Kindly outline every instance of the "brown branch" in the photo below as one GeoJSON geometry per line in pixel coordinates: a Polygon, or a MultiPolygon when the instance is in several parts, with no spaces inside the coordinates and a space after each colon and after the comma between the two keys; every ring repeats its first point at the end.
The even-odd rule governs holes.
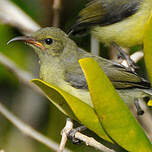
{"type": "Polygon", "coordinates": [[[144,57],[144,55],[143,51],[138,51],[134,53],[129,57],[135,62],[136,63],[144,57]]]}
{"type": "MultiPolygon", "coordinates": [[[[89,137],[79,132],[76,132],[75,137],[75,138],[81,140],[79,141],[83,141],[87,146],[90,146],[94,148],[103,152],[115,152],[114,150],[110,149],[107,147],[103,145],[94,139],[95,138],[89,137]]],[[[73,128],[73,124],[71,120],[68,118],[66,122],[66,124],[63,130],[62,131],[62,137],[59,150],[57,151],[59,152],[63,152],[65,145],[67,141],[68,137],[67,137],[69,133],[73,128]]]]}
{"type": "Polygon", "coordinates": [[[81,140],[82,141],[88,146],[94,147],[94,148],[103,152],[116,152],[113,150],[108,148],[97,141],[93,138],[91,137],[89,137],[79,132],[78,131],[75,135],[75,138],[81,140]]]}
{"type": "Polygon", "coordinates": [[[0,0],[0,21],[4,24],[8,24],[19,29],[20,30],[25,34],[28,35],[37,30],[41,27],[35,22],[25,13],[16,5],[10,1],[8,0],[0,0]]]}
{"type": "MultiPolygon", "coordinates": [[[[138,51],[134,53],[130,56],[130,59],[134,61],[134,63],[136,63],[141,60],[144,56],[144,55],[143,51],[138,51]]],[[[127,67],[128,67],[128,64],[126,60],[124,60],[120,63],[123,65],[127,67]]]]}
{"type": "Polygon", "coordinates": [[[30,73],[26,72],[25,71],[20,69],[16,64],[7,57],[1,53],[0,54],[0,64],[1,64],[11,72],[24,84],[35,90],[37,92],[42,95],[43,94],[41,90],[36,86],[29,81],[34,78],[30,73]]]}
{"type": "Polygon", "coordinates": [[[60,14],[62,7],[62,0],[52,0],[52,26],[59,27],[60,25],[60,14]]]}
{"type": "MultiPolygon", "coordinates": [[[[20,30],[25,34],[27,35],[30,34],[40,28],[40,26],[36,23],[27,15],[18,7],[13,3],[8,0],[0,0],[0,21],[4,23],[4,24],[8,24],[19,29],[20,30]]],[[[0,54],[0,63],[4,65],[7,69],[16,75],[17,78],[23,83],[34,89],[36,91],[42,94],[42,93],[39,88],[29,82],[33,77],[32,75],[18,68],[15,63],[2,54],[0,54]]],[[[54,14],[53,21],[53,26],[59,26],[60,15],[61,7],[62,4],[61,3],[62,0],[53,0],[53,10],[54,14]]],[[[142,123],[144,122],[146,126],[149,124],[148,121],[144,121],[146,120],[141,118],[142,119],[142,123]]],[[[136,57],[135,61],[138,57],[140,60],[141,56],[141,55],[138,54],[136,57]]],[[[150,115],[148,119],[150,120],[150,115]]],[[[77,137],[77,132],[76,135],[77,137]]],[[[146,112],[146,109],[145,110],[146,112]]]]}
{"type": "MultiPolygon", "coordinates": [[[[33,77],[32,75],[18,68],[16,64],[9,59],[1,53],[0,54],[0,63],[2,64],[10,71],[23,83],[34,89],[36,91],[40,93],[41,94],[43,93],[38,89],[40,88],[34,87],[36,86],[29,82],[33,77]]],[[[89,146],[95,147],[95,148],[100,150],[104,148],[105,150],[106,148],[106,147],[99,143],[95,141],[92,137],[88,137],[82,134],[77,132],[75,135],[76,137],[77,138],[86,143],[86,145],[91,145],[89,146]]],[[[18,128],[22,131],[27,134],[29,133],[26,131],[32,131],[28,128],[24,127],[25,128],[21,127],[23,128],[18,128]],[[26,129],[28,130],[23,130],[26,129]]],[[[0,106],[0,112],[3,113],[6,109],[1,103],[0,106]],[[5,109],[4,111],[2,110],[5,109]]],[[[65,142],[66,143],[65,139],[67,138],[64,136],[63,142],[61,147],[64,147],[65,142]]],[[[9,120],[16,126],[17,125],[18,127],[17,123],[16,125],[15,124],[16,121],[12,121],[12,119],[10,118],[9,120]]],[[[33,139],[38,138],[40,137],[35,137],[35,136],[34,134],[34,138],[32,134],[30,135],[33,139]]],[[[107,151],[104,152],[115,152],[111,150],[107,151]]],[[[67,134],[67,129],[65,129],[66,131],[66,136],[67,134]]],[[[42,140],[40,139],[36,139],[37,140],[42,140]]],[[[64,148],[60,148],[61,150],[64,148]]],[[[18,118],[17,119],[18,121],[18,118]]]]}
{"type": "Polygon", "coordinates": [[[99,55],[101,50],[100,49],[100,44],[98,40],[92,35],[91,36],[91,53],[94,55],[99,55]]]}
{"type": "MultiPolygon", "coordinates": [[[[44,136],[35,130],[31,127],[26,124],[15,116],[13,113],[9,112],[5,106],[1,103],[0,104],[0,113],[4,116],[22,132],[26,135],[29,136],[34,139],[42,143],[51,149],[55,151],[57,151],[59,146],[59,145],[50,139],[44,136]]],[[[65,149],[65,152],[70,152],[69,150],[65,149]]]]}
{"type": "Polygon", "coordinates": [[[62,137],[59,148],[57,152],[63,152],[67,141],[68,139],[67,134],[72,130],[73,126],[73,125],[72,121],[68,118],[67,119],[66,124],[61,133],[62,135],[62,137]]]}
{"type": "Polygon", "coordinates": [[[139,103],[141,107],[144,112],[145,113],[141,116],[138,116],[137,113],[135,106],[132,107],[132,111],[136,117],[136,118],[140,123],[142,127],[147,135],[147,136],[152,143],[152,114],[150,110],[147,106],[144,100],[143,102],[143,99],[139,99],[139,103]]]}

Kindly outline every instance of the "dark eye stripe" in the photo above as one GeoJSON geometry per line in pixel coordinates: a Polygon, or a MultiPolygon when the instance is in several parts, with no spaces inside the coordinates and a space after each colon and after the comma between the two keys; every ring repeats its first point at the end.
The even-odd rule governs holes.
{"type": "Polygon", "coordinates": [[[45,39],[45,43],[48,45],[51,45],[53,42],[54,41],[50,38],[46,38],[48,39],[45,39]]]}

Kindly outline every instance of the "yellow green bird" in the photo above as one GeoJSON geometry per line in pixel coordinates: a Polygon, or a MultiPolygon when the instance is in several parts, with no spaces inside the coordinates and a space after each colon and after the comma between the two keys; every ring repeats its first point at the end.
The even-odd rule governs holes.
{"type": "Polygon", "coordinates": [[[13,38],[9,43],[13,41],[20,40],[25,42],[32,47],[33,47],[40,60],[40,78],[45,81],[54,85],[75,96],[91,106],[92,106],[92,103],[88,89],[87,83],[78,61],[80,59],[88,57],[92,58],[97,61],[108,77],[120,95],[127,104],[133,103],[136,98],[141,98],[145,97],[152,96],[152,90],[148,81],[142,78],[122,65],[112,61],[103,58],[98,56],[93,55],[79,48],[75,42],[69,38],[67,34],[58,28],[52,27],[46,27],[48,28],[43,28],[38,31],[33,33],[29,38],[25,36],[13,38]]]}
{"type": "Polygon", "coordinates": [[[76,22],[72,27],[70,31],[74,34],[82,34],[89,30],[90,30],[93,35],[100,41],[107,45],[112,45],[110,44],[115,43],[118,45],[122,47],[128,48],[133,46],[138,45],[143,43],[144,28],[151,14],[152,10],[152,0],[94,0],[87,4],[85,8],[81,10],[79,14],[79,18],[76,22]]]}

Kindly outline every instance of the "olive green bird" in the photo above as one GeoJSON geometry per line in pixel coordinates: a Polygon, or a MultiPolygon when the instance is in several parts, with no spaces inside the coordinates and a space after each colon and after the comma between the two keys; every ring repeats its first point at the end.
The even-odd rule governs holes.
{"type": "Polygon", "coordinates": [[[81,34],[86,33],[86,31],[90,30],[93,35],[100,41],[107,45],[107,46],[112,44],[113,43],[114,43],[122,47],[127,48],[137,45],[139,45],[143,43],[144,28],[151,14],[152,10],[152,0],[92,0],[91,2],[87,4],[85,8],[80,11],[78,20],[76,22],[71,28],[70,31],[74,34],[81,34]]]}
{"type": "Polygon", "coordinates": [[[23,36],[14,38],[7,43],[14,41],[20,40],[25,42],[32,47],[33,47],[40,60],[40,78],[45,81],[54,85],[66,91],[80,99],[84,102],[92,106],[92,104],[86,80],[84,75],[78,62],[78,60],[84,58],[88,57],[92,58],[97,61],[108,77],[109,78],[119,94],[125,102],[129,104],[133,102],[137,98],[141,98],[146,97],[152,95],[152,91],[150,87],[150,83],[146,80],[142,78],[135,73],[126,68],[120,64],[111,61],[98,56],[93,55],[79,48],[74,41],[69,38],[67,34],[58,28],[52,27],[46,27],[48,28],[43,28],[38,31],[34,33],[29,37],[23,36]]]}

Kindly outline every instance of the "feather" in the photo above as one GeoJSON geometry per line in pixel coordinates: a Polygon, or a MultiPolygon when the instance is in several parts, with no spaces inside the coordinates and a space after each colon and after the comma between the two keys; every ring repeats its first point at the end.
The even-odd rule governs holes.
{"type": "MultiPolygon", "coordinates": [[[[105,73],[111,81],[116,89],[130,89],[135,88],[148,89],[150,88],[150,84],[149,81],[146,80],[137,75],[135,72],[133,72],[122,65],[119,64],[115,62],[110,61],[100,57],[92,55],[93,54],[88,53],[81,49],[79,49],[79,59],[87,57],[91,57],[96,60],[104,71],[105,73]]],[[[73,64],[69,66],[67,66],[65,74],[65,81],[75,88],[80,89],[88,89],[87,83],[84,75],[79,64],[76,64],[76,66],[73,66],[73,64]]]]}
{"type": "Polygon", "coordinates": [[[116,23],[123,20],[128,17],[136,13],[140,7],[140,2],[142,2],[142,0],[94,0],[92,1],[86,5],[86,7],[80,11],[77,22],[72,26],[70,30],[74,35],[77,34],[85,32],[91,26],[95,26],[97,25],[104,26],[116,23]]]}

